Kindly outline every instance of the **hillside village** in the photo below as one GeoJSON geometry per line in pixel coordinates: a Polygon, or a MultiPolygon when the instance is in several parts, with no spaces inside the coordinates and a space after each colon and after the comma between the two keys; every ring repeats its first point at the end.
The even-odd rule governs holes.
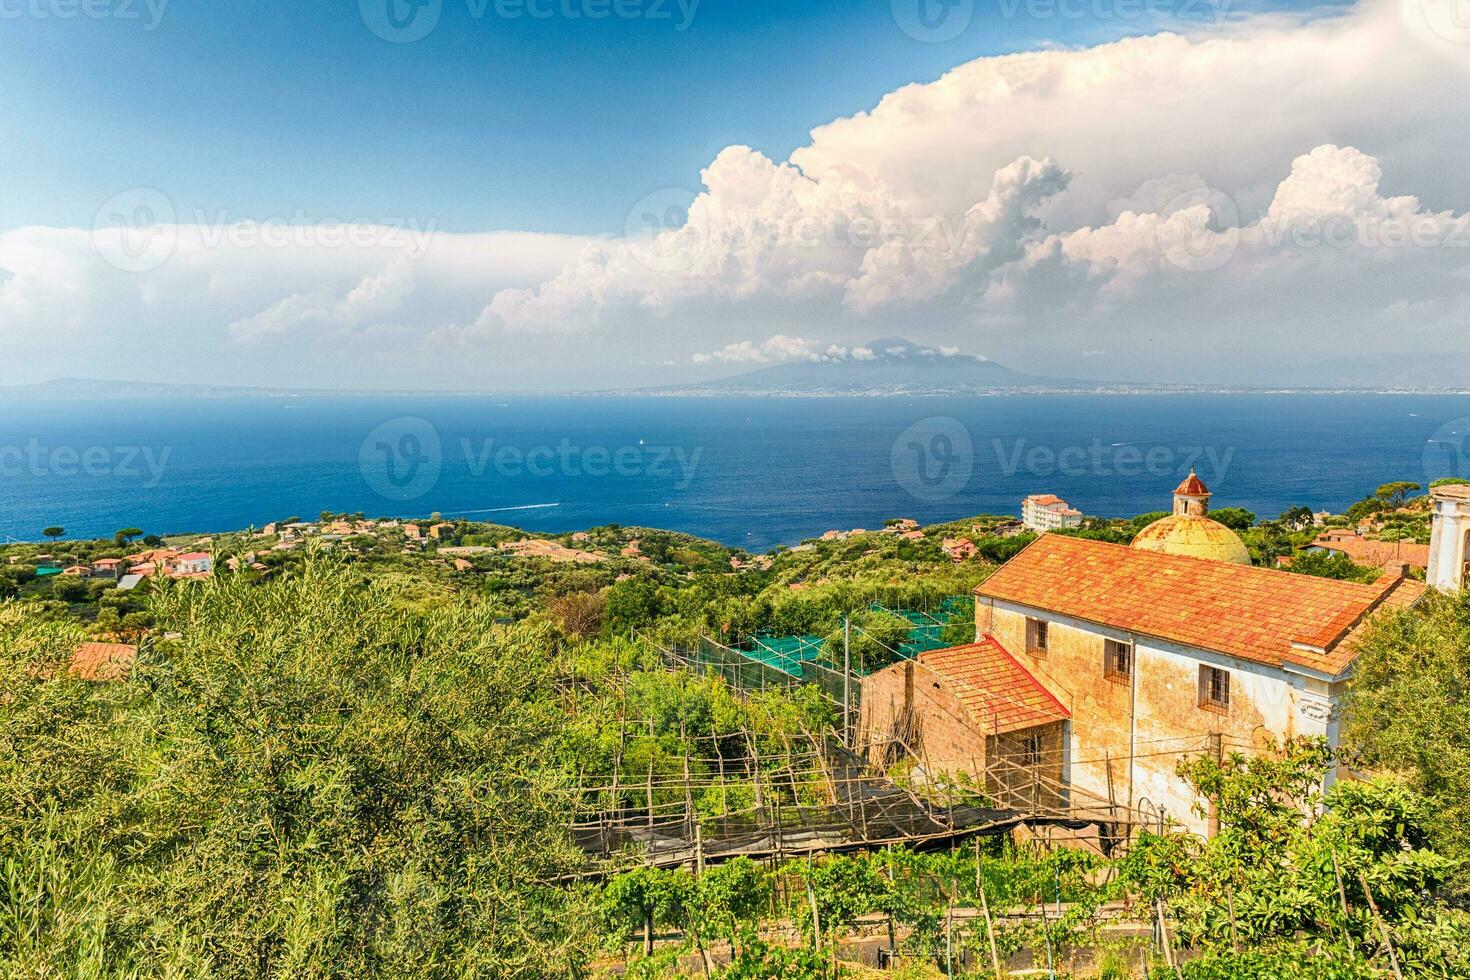
{"type": "MultiPolygon", "coordinates": [[[[1223,505],[1193,472],[1135,519],[1088,518],[1053,494],[1030,495],[1012,515],[984,515],[928,526],[899,516],[874,529],[829,530],[795,546],[757,555],[670,531],[612,526],[550,535],[430,515],[421,521],[326,513],[229,533],[152,536],[132,527],[104,540],[12,544],[0,551],[6,660],[39,712],[69,683],[87,703],[161,694],[160,676],[225,670],[285,726],[316,694],[267,693],[257,669],[223,665],[309,640],[291,673],[322,697],[377,704],[366,654],[411,622],[420,663],[456,654],[458,636],[487,650],[453,697],[529,683],[518,716],[485,705],[482,722],[511,727],[563,788],[527,791],[543,838],[534,876],[597,881],[595,916],[565,891],[550,900],[588,970],[673,975],[825,976],[906,956],[914,969],[992,975],[1065,958],[1081,976],[1117,958],[1191,971],[1235,954],[1207,924],[1221,906],[1196,904],[1230,882],[1237,921],[1298,968],[1311,960],[1312,928],[1359,930],[1348,976],[1379,976],[1390,957],[1417,964],[1402,975],[1461,976],[1443,944],[1470,931],[1452,909],[1458,873],[1433,850],[1430,827],[1453,850],[1470,832],[1432,821],[1370,853],[1345,844],[1336,858],[1377,877],[1407,847],[1418,870],[1343,891],[1348,910],[1397,901],[1388,942],[1370,918],[1333,919],[1339,901],[1279,921],[1245,871],[1188,873],[1159,848],[1240,849],[1252,820],[1279,821],[1278,846],[1313,847],[1311,815],[1324,804],[1357,821],[1400,803],[1369,776],[1376,747],[1352,717],[1367,710],[1360,661],[1385,657],[1402,616],[1437,622],[1444,596],[1461,595],[1470,563],[1470,483],[1387,484],[1340,516],[1297,508],[1271,520],[1223,505]],[[638,889],[696,889],[703,876],[747,889],[762,902],[707,932],[692,915],[697,892],[664,907],[638,889]],[[1261,811],[1246,787],[1251,779],[1274,779],[1285,809],[1261,811]],[[1432,917],[1439,940],[1406,925],[1414,916],[1432,917]],[[1177,868],[1164,880],[1138,863],[1159,859],[1177,868]],[[508,655],[526,669],[516,682],[504,673],[508,655]],[[932,902],[948,893],[940,928],[932,902]]],[[[317,766],[338,750],[301,743],[300,765],[317,766]]],[[[79,785],[74,820],[103,819],[79,785]]],[[[360,814],[351,834],[400,832],[360,814]]],[[[1367,673],[1384,692],[1405,675],[1367,673]]],[[[10,713],[14,733],[30,725],[28,709],[10,713]]],[[[67,753],[49,763],[49,780],[72,764],[67,753]]]]}

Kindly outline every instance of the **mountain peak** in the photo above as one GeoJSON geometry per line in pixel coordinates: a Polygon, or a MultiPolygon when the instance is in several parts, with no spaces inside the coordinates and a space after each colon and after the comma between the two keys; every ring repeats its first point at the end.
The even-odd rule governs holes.
{"type": "Polygon", "coordinates": [[[685,388],[746,393],[815,394],[842,394],[959,392],[1003,390],[1050,384],[1050,379],[1028,377],[983,357],[961,354],[956,348],[938,348],[918,344],[906,338],[897,336],[880,338],[854,348],[845,356],[792,361],[685,388]]]}

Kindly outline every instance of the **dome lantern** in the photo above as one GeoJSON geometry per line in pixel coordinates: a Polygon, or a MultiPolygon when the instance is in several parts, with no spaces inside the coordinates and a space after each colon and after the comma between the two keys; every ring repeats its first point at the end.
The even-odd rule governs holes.
{"type": "Polygon", "coordinates": [[[1145,527],[1134,538],[1132,545],[1134,549],[1247,565],[1252,564],[1249,552],[1243,540],[1231,529],[1207,516],[1211,493],[1192,470],[1189,476],[1175,489],[1173,513],[1145,527]]]}
{"type": "Polygon", "coordinates": [[[1174,515],[1205,517],[1208,513],[1208,501],[1212,495],[1192,468],[1189,475],[1174,491],[1174,515]]]}

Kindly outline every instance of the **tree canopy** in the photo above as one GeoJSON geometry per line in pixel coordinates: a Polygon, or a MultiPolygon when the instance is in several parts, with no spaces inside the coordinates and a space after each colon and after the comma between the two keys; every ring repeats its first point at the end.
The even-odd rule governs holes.
{"type": "Polygon", "coordinates": [[[552,643],[534,627],[501,628],[481,604],[461,603],[422,612],[408,611],[392,587],[365,586],[335,566],[311,562],[300,573],[257,587],[231,577],[161,588],[155,602],[160,625],[183,638],[143,652],[131,678],[111,685],[69,679],[64,668],[78,635],[73,628],[0,610],[0,681],[9,701],[0,718],[0,848],[9,859],[0,882],[0,974],[254,976],[475,975],[554,977],[583,959],[591,926],[576,890],[545,885],[576,865],[553,765],[552,643]]]}
{"type": "Polygon", "coordinates": [[[1431,591],[1418,609],[1378,617],[1361,643],[1347,712],[1346,739],[1356,764],[1398,774],[1433,803],[1432,825],[1462,853],[1470,854],[1470,592],[1446,593],[1431,591]]]}

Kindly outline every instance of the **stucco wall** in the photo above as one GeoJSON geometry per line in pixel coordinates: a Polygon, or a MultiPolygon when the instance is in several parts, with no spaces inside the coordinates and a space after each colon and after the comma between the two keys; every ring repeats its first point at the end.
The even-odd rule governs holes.
{"type": "Polygon", "coordinates": [[[1225,751],[1247,751],[1273,737],[1278,741],[1300,735],[1336,735],[1336,725],[1328,726],[1333,693],[1326,684],[1275,668],[1171,644],[1034,610],[1029,613],[1050,623],[1046,655],[1034,655],[1026,649],[1026,608],[983,600],[977,604],[977,630],[993,634],[1044,683],[1071,712],[1069,781],[1079,790],[1126,805],[1155,810],[1160,807],[1198,833],[1208,832],[1209,818],[1192,812],[1198,800],[1174,773],[1179,760],[1212,750],[1214,734],[1225,751]],[[1201,663],[1230,672],[1230,704],[1226,711],[1200,706],[1198,694],[1201,663]],[[1104,669],[1104,638],[1134,643],[1133,676],[1126,683],[1106,677],[1104,669]]]}

